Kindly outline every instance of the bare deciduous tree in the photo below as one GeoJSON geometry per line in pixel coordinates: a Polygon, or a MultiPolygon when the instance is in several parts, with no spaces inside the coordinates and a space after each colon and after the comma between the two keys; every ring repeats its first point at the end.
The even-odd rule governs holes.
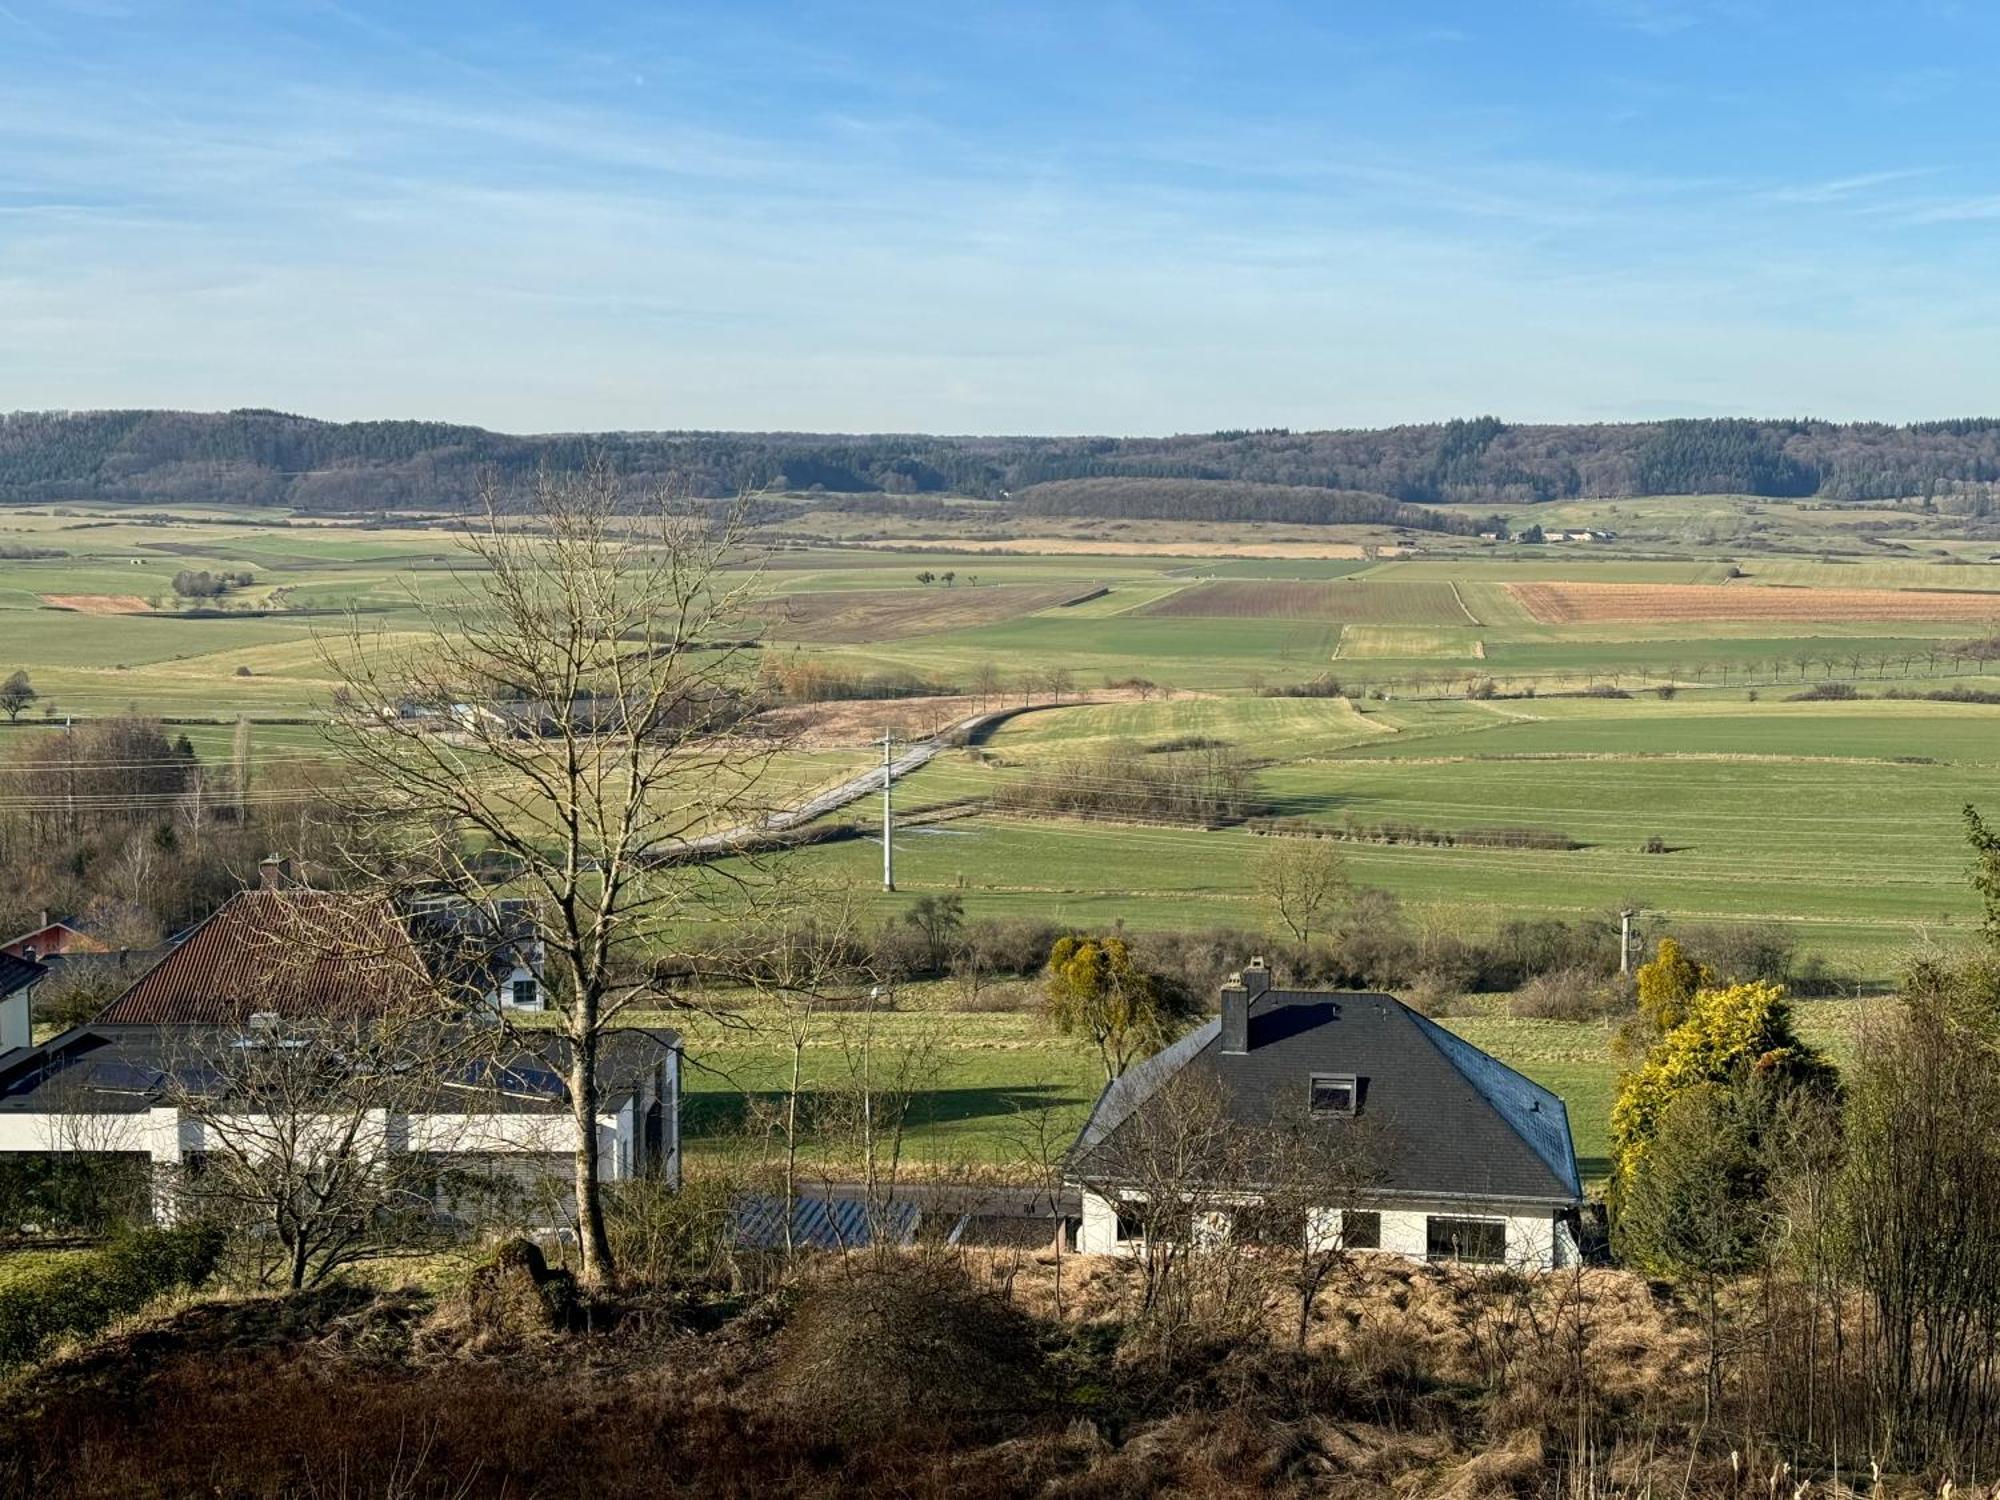
{"type": "Polygon", "coordinates": [[[467,568],[446,602],[412,598],[426,620],[417,638],[363,638],[358,628],[323,650],[344,691],[332,738],[404,868],[427,883],[483,903],[501,889],[534,899],[542,917],[549,999],[571,1048],[567,1093],[578,1133],[572,1171],[583,1281],[599,1285],[613,1274],[595,1147],[600,1039],[630,1007],[670,1002],[661,961],[690,921],[742,901],[744,881],[700,859],[764,812],[758,786],[776,743],[744,732],[738,652],[759,575],[746,563],[734,515],[690,510],[657,495],[638,514],[621,513],[618,481],[600,465],[579,476],[541,476],[523,514],[510,514],[495,491],[460,541],[467,568]]]}
{"type": "Polygon", "coordinates": [[[457,1155],[475,1143],[460,1137],[479,1128],[475,1116],[440,1100],[440,1081],[484,1043],[468,1030],[443,1031],[432,1017],[386,1016],[257,1021],[245,1027],[188,1028],[170,1067],[166,1101],[200,1129],[201,1157],[174,1188],[182,1207],[233,1226],[260,1255],[262,1277],[295,1290],[429,1226],[440,1177],[434,1153],[457,1155]],[[412,1115],[426,1120],[426,1153],[398,1136],[412,1115]]]}
{"type": "Polygon", "coordinates": [[[1296,1340],[1301,1348],[1307,1341],[1313,1310],[1323,1289],[1350,1265],[1354,1250],[1376,1248],[1376,1236],[1363,1232],[1362,1224],[1380,1225],[1364,1205],[1385,1174],[1381,1146],[1366,1120],[1315,1121],[1303,1119],[1267,1125],[1246,1143],[1251,1177],[1258,1184],[1260,1200],[1249,1220],[1259,1238],[1281,1251],[1277,1270],[1297,1300],[1296,1340]]]}
{"type": "Polygon", "coordinates": [[[1325,931],[1353,891],[1344,857],[1329,839],[1274,838],[1268,841],[1257,862],[1255,881],[1259,895],[1275,912],[1296,941],[1306,943],[1316,931],[1325,931]]]}

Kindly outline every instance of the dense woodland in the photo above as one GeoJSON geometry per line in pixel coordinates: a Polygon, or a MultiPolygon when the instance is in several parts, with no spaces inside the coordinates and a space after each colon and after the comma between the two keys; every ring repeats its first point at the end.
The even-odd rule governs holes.
{"type": "MultiPolygon", "coordinates": [[[[541,466],[570,470],[601,454],[635,491],[665,481],[698,496],[723,496],[754,488],[904,496],[952,493],[1002,500],[1061,480],[1196,480],[1360,493],[1372,502],[1509,504],[1590,496],[1726,492],[1848,501],[1956,493],[2000,482],[2000,419],[1969,419],[1906,425],[1714,419],[1611,425],[1511,425],[1492,417],[1365,431],[1230,431],[1156,438],[873,435],[684,432],[506,435],[466,426],[416,421],[331,423],[261,409],[212,414],[155,410],[0,414],[0,503],[88,499],[160,502],[210,500],[327,510],[465,505],[483,473],[523,479],[541,466]]],[[[1065,498],[1090,499],[1102,493],[1089,488],[1041,492],[1029,500],[1046,514],[1065,498]]],[[[1341,508],[1322,495],[1306,507],[1341,508]]]]}

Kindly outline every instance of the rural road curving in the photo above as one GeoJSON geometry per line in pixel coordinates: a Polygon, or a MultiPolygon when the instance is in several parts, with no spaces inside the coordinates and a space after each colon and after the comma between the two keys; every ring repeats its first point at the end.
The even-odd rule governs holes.
{"type": "MultiPolygon", "coordinates": [[[[687,840],[661,855],[672,862],[723,853],[796,828],[883,788],[884,771],[878,766],[829,788],[797,806],[773,812],[756,821],[687,840]]],[[[943,750],[964,745],[981,732],[1011,717],[1042,708],[1076,706],[1096,700],[1080,697],[1066,704],[1017,705],[982,711],[957,721],[927,739],[912,742],[891,763],[888,770],[891,783],[921,768],[943,750]]]]}

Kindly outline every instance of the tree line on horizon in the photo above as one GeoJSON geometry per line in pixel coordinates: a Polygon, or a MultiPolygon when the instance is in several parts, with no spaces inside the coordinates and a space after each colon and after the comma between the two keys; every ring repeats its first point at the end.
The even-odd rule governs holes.
{"type": "Polygon", "coordinates": [[[428,421],[325,422],[275,411],[246,409],[222,413],[139,410],[0,414],[0,503],[88,500],[219,502],[331,510],[466,506],[486,475],[522,486],[539,470],[570,473],[602,460],[633,497],[663,485],[700,499],[771,490],[898,498],[958,494],[1003,501],[1060,481],[1195,481],[1337,492],[1395,505],[1503,504],[1648,494],[1717,493],[1854,501],[1975,492],[2000,482],[2000,419],[1976,418],[1908,424],[1707,418],[1621,424],[1510,424],[1492,416],[1372,430],[1235,430],[1148,438],[681,432],[517,435],[428,421]]]}

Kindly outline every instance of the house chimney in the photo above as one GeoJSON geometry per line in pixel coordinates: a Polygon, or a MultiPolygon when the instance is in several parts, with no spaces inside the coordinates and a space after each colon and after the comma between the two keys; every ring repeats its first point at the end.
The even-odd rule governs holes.
{"type": "Polygon", "coordinates": [[[1220,988],[1220,1052],[1224,1055],[1245,1055],[1248,1050],[1248,1007],[1250,997],[1241,974],[1233,974],[1220,988]]]}
{"type": "Polygon", "coordinates": [[[1244,1055],[1250,1050],[1249,1029],[1249,1005],[1269,988],[1269,973],[1262,956],[1254,956],[1243,971],[1232,973],[1220,990],[1220,1052],[1225,1055],[1244,1055]]]}
{"type": "Polygon", "coordinates": [[[291,860],[274,854],[265,857],[259,865],[260,887],[267,890],[279,889],[293,884],[291,860]]]}

